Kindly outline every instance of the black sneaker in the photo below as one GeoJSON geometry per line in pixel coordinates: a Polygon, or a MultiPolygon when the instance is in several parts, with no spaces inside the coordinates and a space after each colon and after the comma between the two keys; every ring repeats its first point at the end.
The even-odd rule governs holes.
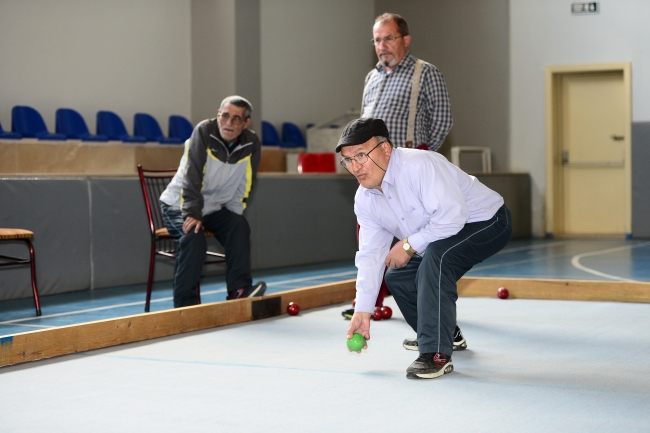
{"type": "MultiPolygon", "coordinates": [[[[453,346],[453,351],[459,350],[463,350],[467,348],[467,344],[459,327],[456,326],[454,335],[453,346]]],[[[402,342],[405,349],[415,351],[419,349],[417,339],[406,339],[402,342]]]]}
{"type": "Polygon", "coordinates": [[[406,377],[412,379],[431,379],[453,372],[453,364],[450,356],[439,353],[429,353],[427,354],[421,354],[407,369],[406,377]]]}
{"type": "Polygon", "coordinates": [[[454,336],[453,345],[453,350],[463,350],[467,348],[467,343],[458,325],[456,325],[454,336]]]}
{"type": "Polygon", "coordinates": [[[350,308],[352,309],[347,309],[342,312],[342,316],[347,320],[351,320],[352,317],[354,313],[354,308],[350,308]]]}
{"type": "Polygon", "coordinates": [[[261,296],[265,293],[267,287],[265,281],[260,281],[255,285],[247,289],[241,288],[234,291],[228,293],[226,300],[230,300],[250,297],[261,296]]]}

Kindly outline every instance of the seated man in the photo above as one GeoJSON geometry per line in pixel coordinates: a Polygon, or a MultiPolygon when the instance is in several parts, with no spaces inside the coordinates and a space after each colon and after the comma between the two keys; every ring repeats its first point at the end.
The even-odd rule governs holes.
{"type": "Polygon", "coordinates": [[[252,105],[241,96],[230,96],[223,100],[216,119],[205,120],[198,124],[186,144],[178,171],[160,198],[164,222],[171,235],[176,239],[178,246],[173,288],[175,308],[198,304],[199,296],[196,288],[206,256],[207,243],[203,229],[210,230],[225,249],[226,263],[227,300],[262,295],[266,289],[264,281],[252,285],[250,250],[250,226],[242,215],[260,162],[261,142],[257,135],[248,129],[251,122],[252,105]]]}

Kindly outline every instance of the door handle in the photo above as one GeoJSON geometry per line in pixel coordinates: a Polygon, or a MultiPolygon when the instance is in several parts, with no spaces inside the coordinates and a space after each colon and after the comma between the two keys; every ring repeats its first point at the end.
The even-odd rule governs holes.
{"type": "Polygon", "coordinates": [[[621,135],[621,136],[613,134],[611,137],[612,139],[616,141],[620,141],[624,140],[624,136],[621,135]]]}

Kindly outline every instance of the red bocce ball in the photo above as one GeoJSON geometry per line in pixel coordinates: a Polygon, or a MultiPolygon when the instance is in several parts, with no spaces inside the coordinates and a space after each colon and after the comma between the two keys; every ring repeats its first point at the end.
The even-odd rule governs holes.
{"type": "Polygon", "coordinates": [[[381,307],[375,307],[374,312],[371,317],[372,317],[373,320],[378,321],[382,319],[383,318],[383,314],[381,310],[381,307]]]}
{"type": "Polygon", "coordinates": [[[287,307],[287,313],[292,316],[298,315],[298,314],[300,311],[300,307],[297,303],[293,302],[290,302],[287,307]]]}
{"type": "Polygon", "coordinates": [[[382,314],[382,318],[385,320],[387,320],[391,318],[392,316],[392,310],[390,307],[386,306],[385,306],[381,308],[382,314]]]}
{"type": "Polygon", "coordinates": [[[501,299],[506,299],[509,297],[509,293],[507,288],[503,287],[500,287],[497,291],[497,296],[501,299]]]}

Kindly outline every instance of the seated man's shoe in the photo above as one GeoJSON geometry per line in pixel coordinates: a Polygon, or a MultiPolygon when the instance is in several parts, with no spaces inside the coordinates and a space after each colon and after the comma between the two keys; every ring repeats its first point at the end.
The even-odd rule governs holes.
{"type": "Polygon", "coordinates": [[[242,288],[236,290],[228,293],[226,300],[232,300],[236,299],[252,297],[261,296],[265,293],[267,287],[265,282],[261,281],[253,286],[246,289],[242,288]]]}
{"type": "Polygon", "coordinates": [[[426,353],[420,355],[407,369],[407,373],[406,377],[412,379],[431,379],[436,378],[453,371],[453,364],[450,356],[439,353],[426,353]]]}
{"type": "MultiPolygon", "coordinates": [[[[459,350],[463,350],[467,348],[467,344],[461,331],[459,327],[456,326],[453,343],[453,351],[459,350]]],[[[404,339],[403,344],[404,348],[408,350],[413,350],[415,351],[419,349],[417,339],[404,339]]]]}
{"type": "Polygon", "coordinates": [[[347,320],[350,320],[352,317],[354,313],[354,308],[350,308],[352,309],[347,309],[342,312],[342,316],[347,320]]]}

